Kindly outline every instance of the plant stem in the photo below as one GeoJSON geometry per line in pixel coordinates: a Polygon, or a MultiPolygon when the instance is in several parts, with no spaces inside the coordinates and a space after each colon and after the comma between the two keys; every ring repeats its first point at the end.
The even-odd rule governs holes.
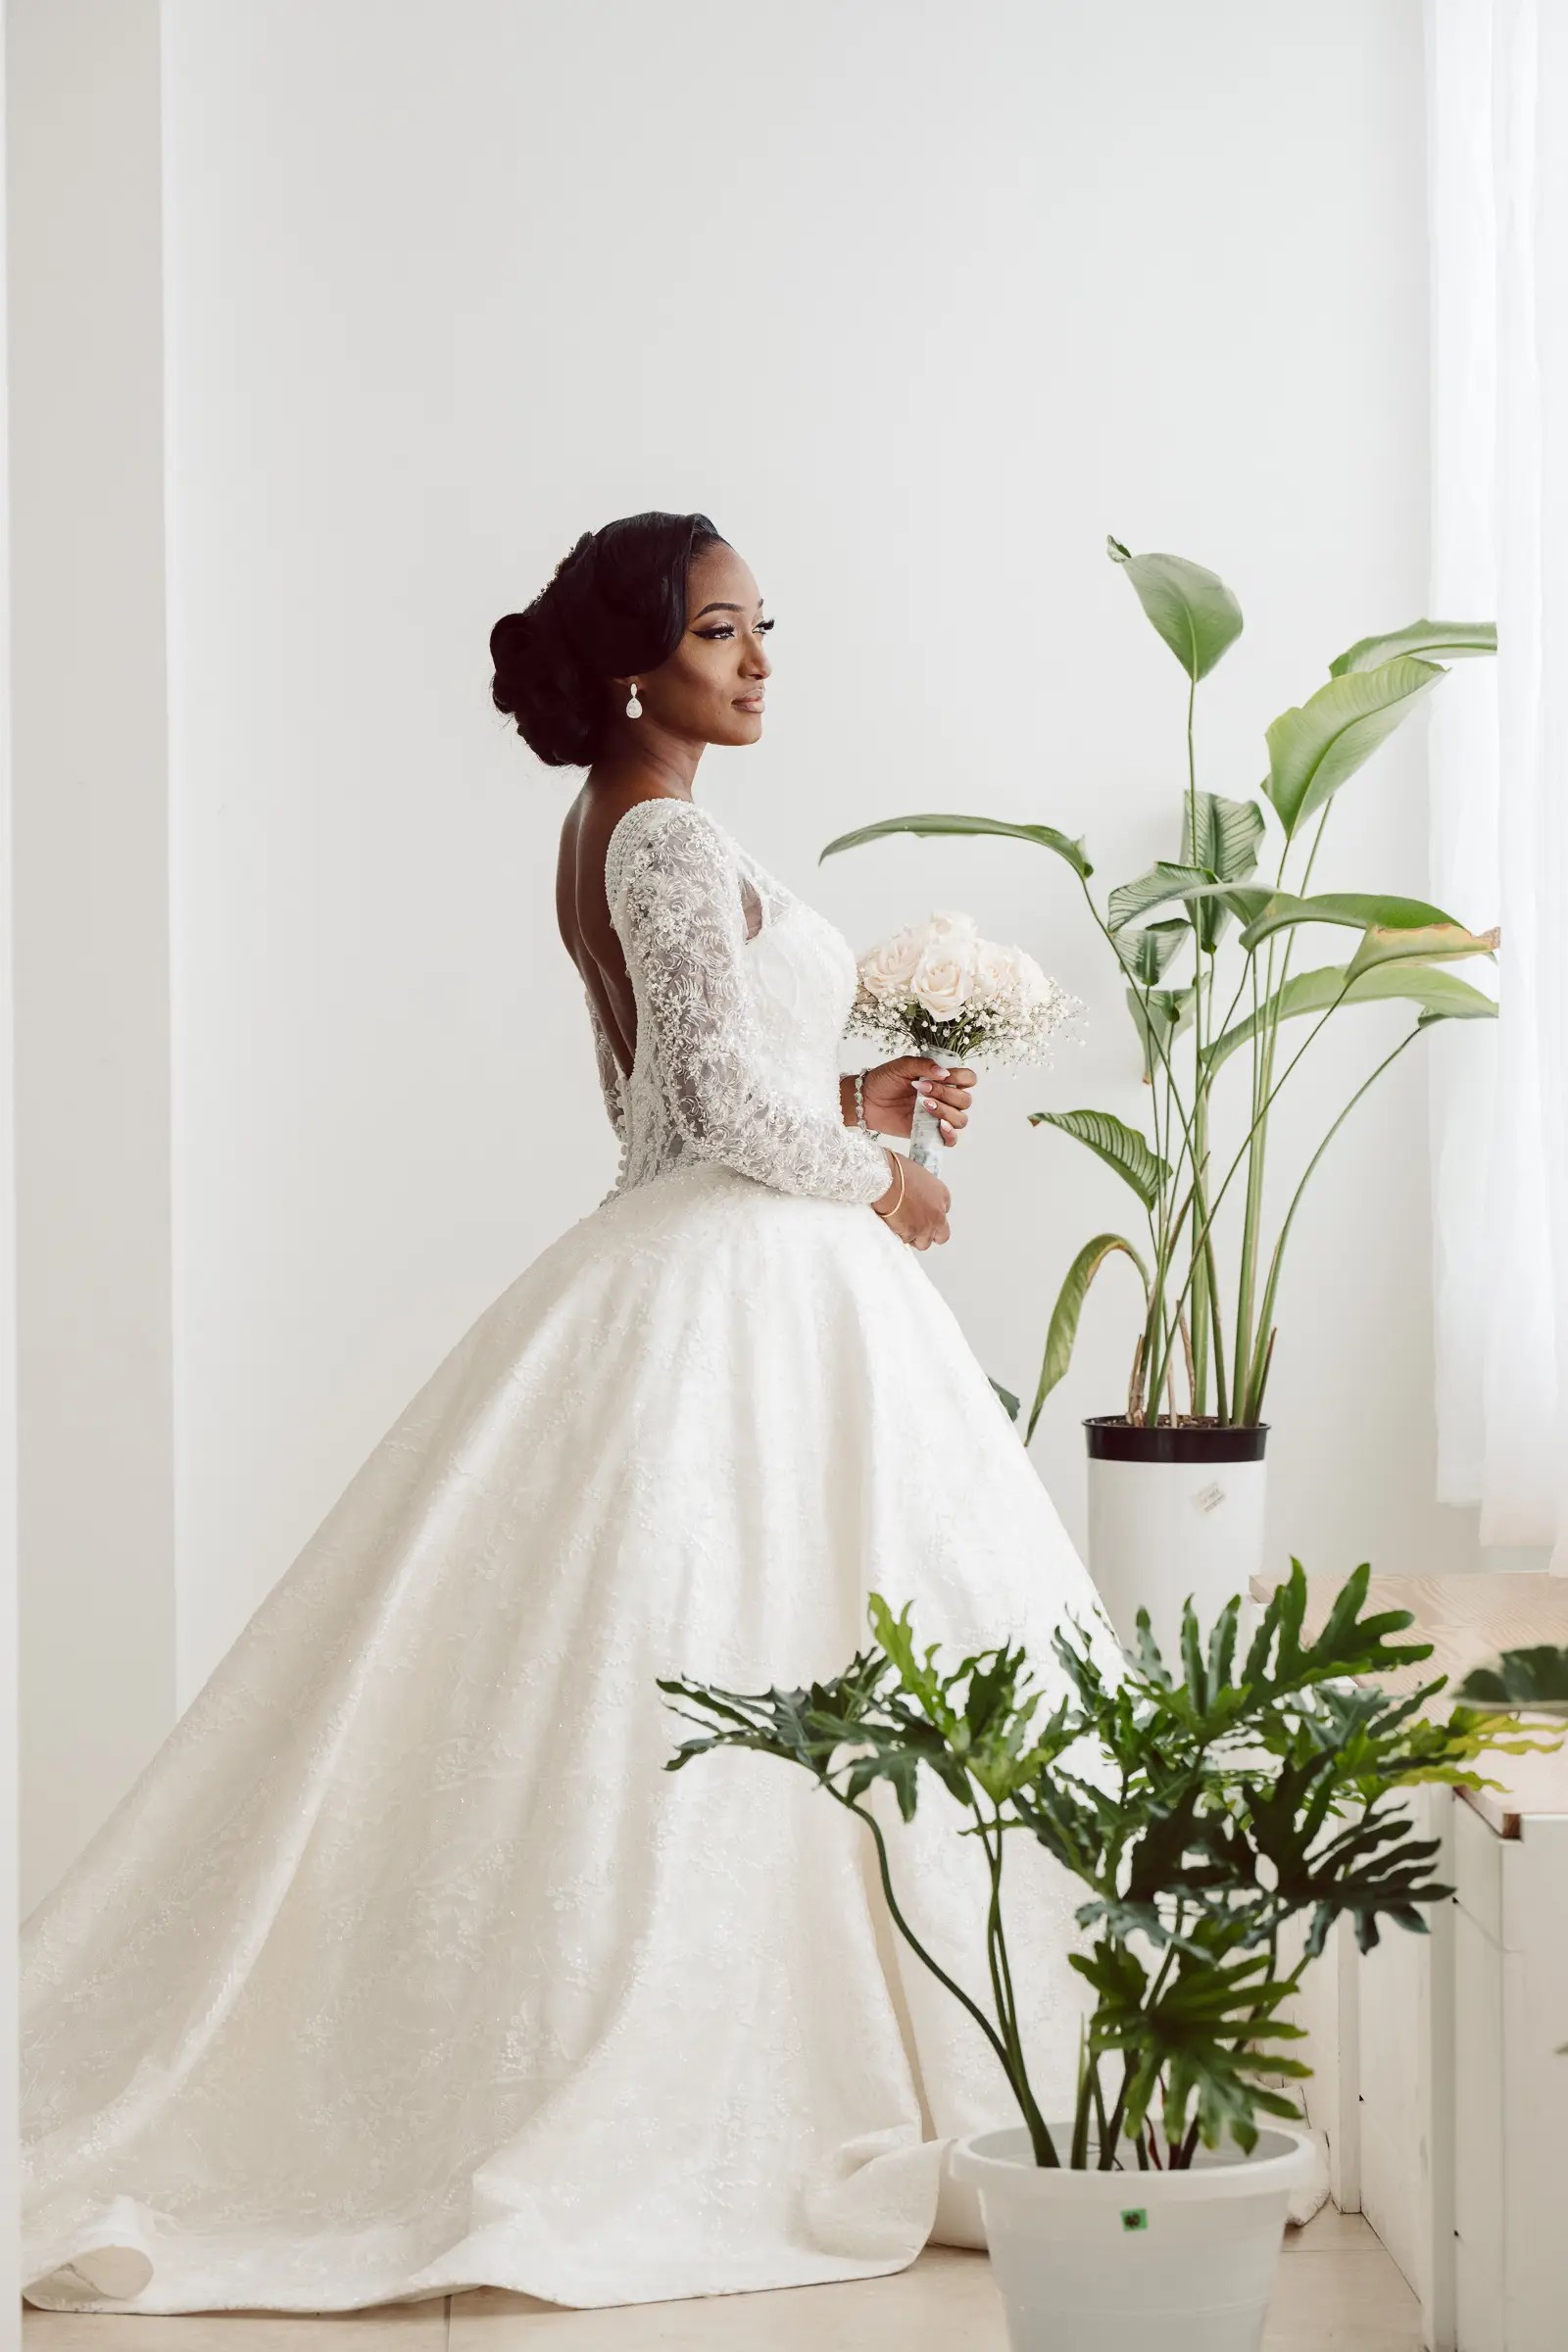
{"type": "MultiPolygon", "coordinates": [[[[1161,1122],[1157,1072],[1151,1066],[1151,1119],[1155,1156],[1162,1159],[1169,1153],[1169,1173],[1156,1198],[1157,1220],[1151,1214],[1154,1268],[1148,1298],[1143,1342],[1135,1353],[1129,1388],[1128,1420],[1136,1424],[1147,1417],[1146,1394],[1152,1400],[1153,1417],[1158,1418],[1158,1387],[1146,1391],[1143,1374],[1155,1350],[1156,1334],[1164,1335],[1163,1301],[1169,1263],[1169,1199],[1179,1181],[1183,1156],[1193,1156],[1192,1129],[1165,1037],[1153,1017],[1152,1006],[1152,984],[1144,987],[1135,978],[1130,982],[1142,1000],[1146,1037],[1156,1054],[1166,1082],[1165,1114],[1161,1122]],[[1175,1153],[1172,1145],[1173,1113],[1182,1120],[1183,1152],[1175,1153]]],[[[1114,935],[1096,905],[1082,874],[1078,883],[1089,914],[1120,965],[1114,935]]]]}
{"type": "MultiPolygon", "coordinates": [[[[1269,1022],[1265,1009],[1276,1003],[1274,988],[1275,943],[1269,942],[1262,1010],[1257,1004],[1256,957],[1252,956],[1253,1002],[1251,1128],[1247,1141],[1247,1179],[1236,1307],[1235,1348],[1236,1407],[1239,1419],[1246,1411],[1241,1392],[1250,1358],[1252,1301],[1266,1159],[1266,1111],[1262,1108],[1271,1082],[1277,1022],[1269,1022]]],[[[1276,886],[1283,875],[1283,858],[1276,886]]]]}
{"type": "Polygon", "coordinates": [[[1011,2060],[1010,2077],[1040,2164],[1047,2161],[1038,2152],[1042,2145],[1051,2146],[1050,2133],[1033,2093],[1026,2069],[1001,1908],[1004,1842],[1000,1807],[995,1807],[990,1832],[995,1834],[995,1850],[980,1807],[971,1788],[970,1801],[987,1862],[991,1885],[987,1932],[988,1961],[999,2021],[1011,2060]]]}
{"type": "MultiPolygon", "coordinates": [[[[1266,1170],[1267,1115],[1281,1020],[1283,993],[1289,976],[1296,939],[1295,929],[1286,932],[1276,980],[1275,936],[1269,940],[1262,1038],[1253,1031],[1253,1129],[1248,1140],[1248,1174],[1241,1265],[1239,1271],[1235,1353],[1238,1418],[1245,1419],[1250,1408],[1240,1393],[1254,1364],[1252,1315],[1266,1170]]],[[[1325,803],[1309,849],[1298,894],[1306,895],[1332,804],[1325,803]]],[[[1271,1327],[1267,1309],[1259,1313],[1256,1346],[1259,1350],[1267,1346],[1271,1327]]],[[[1275,889],[1281,891],[1292,845],[1287,840],[1277,869],[1275,889]]],[[[1257,1012],[1253,956],[1254,1022],[1257,1012]]]]}
{"type": "MultiPolygon", "coordinates": [[[[1196,760],[1194,727],[1197,679],[1190,678],[1187,723],[1187,746],[1189,768],[1188,803],[1188,843],[1190,852],[1189,864],[1196,867],[1198,862],[1196,760]]],[[[1189,914],[1195,938],[1195,1000],[1194,1004],[1195,1067],[1201,1066],[1201,939],[1198,902],[1189,902],[1189,914]]]]}
{"type": "MultiPolygon", "coordinates": [[[[1207,1155],[1206,1094],[1203,1085],[1203,951],[1200,904],[1189,901],[1187,910],[1194,937],[1194,1100],[1191,1129],[1194,1184],[1200,1206],[1207,1155]]],[[[1192,1319],[1198,1336],[1198,1352],[1193,1369],[1192,1410],[1196,1415],[1206,1405],[1208,1318],[1206,1294],[1208,1274],[1206,1260],[1197,1266],[1192,1319]]],[[[1195,740],[1196,679],[1190,679],[1187,720],[1187,750],[1189,772],[1187,817],[1187,863],[1198,865],[1196,753],[1195,740]]],[[[1212,988],[1213,958],[1209,956],[1209,983],[1212,988]]]]}
{"type": "MultiPolygon", "coordinates": [[[[1170,1350],[1175,1335],[1175,1325],[1167,1325],[1162,1295],[1180,1237],[1195,1200],[1195,1188],[1190,1185],[1173,1222],[1167,1230],[1165,1250],[1155,1268],[1145,1330],[1144,1362],[1148,1376],[1146,1393],[1154,1418],[1157,1422],[1159,1393],[1166,1380],[1170,1350]]],[[[1179,1317],[1186,1292],[1185,1287],[1174,1312],[1179,1317]]]]}
{"type": "Polygon", "coordinates": [[[1141,1405],[1141,1386],[1146,1341],[1146,1335],[1141,1331],[1136,1343],[1129,1385],[1126,1418],[1130,1425],[1138,1426],[1144,1417],[1141,1405]]]}
{"type": "MultiPolygon", "coordinates": [[[[1272,1088],[1229,1167],[1213,1201],[1200,1238],[1206,1240],[1209,1229],[1233,1179],[1248,1153],[1253,1138],[1298,1063],[1326,1023],[1344,1002],[1352,982],[1348,981],[1326,1008],[1272,1088]]],[[[1178,1311],[1185,1302],[1192,1280],[1191,1274],[1176,1301],[1178,1311]]],[[[1194,1256],[1196,1260],[1199,1244],[1195,1240],[1194,1256]]]]}
{"type": "Polygon", "coordinates": [[[1252,1416],[1254,1423],[1260,1418],[1262,1402],[1277,1337],[1277,1326],[1270,1326],[1263,1353],[1261,1373],[1255,1385],[1252,1416]]]}
{"type": "Polygon", "coordinates": [[[1114,2168],[1114,2152],[1121,2136],[1126,2107],[1130,2088],[1132,2070],[1130,2065],[1125,2068],[1121,2086],[1116,2099],[1102,2132],[1102,2158],[1100,2170],[1110,2170],[1114,2168]]]}
{"type": "Polygon", "coordinates": [[[1119,2107],[1117,2111],[1117,2130],[1113,2132],[1105,2108],[1102,2088],[1100,2078],[1098,2054],[1091,2039],[1091,2071],[1090,2076],[1099,2144],[1099,2170],[1105,2171],[1113,2168],[1115,2142],[1119,2132],[1119,2107]]]}
{"type": "MultiPolygon", "coordinates": [[[[1190,1364],[1192,1384],[1191,1411],[1195,1417],[1206,1412],[1212,1283],[1212,1259],[1206,1244],[1196,1269],[1192,1295],[1191,1321],[1194,1337],[1190,1364]]],[[[1194,1127],[1198,1159],[1195,1216],[1200,1219],[1203,1206],[1203,1187],[1207,1158],[1207,1100],[1200,1063],[1197,1068],[1194,1118],[1194,1127]]],[[[1219,1399],[1220,1418],[1224,1418],[1222,1393],[1219,1399]]]]}
{"type": "MultiPolygon", "coordinates": [[[[1157,1221],[1151,1211],[1151,1231],[1154,1256],[1154,1269],[1148,1298],[1144,1336],[1135,1353],[1129,1386],[1128,1420],[1135,1425],[1146,1418],[1144,1375],[1155,1330],[1161,1323],[1166,1261],[1165,1234],[1168,1220],[1168,1198],[1180,1176],[1181,1154],[1170,1160],[1170,1173],[1156,1198],[1157,1221]]],[[[1130,985],[1141,994],[1146,1037],[1156,1053],[1167,1082],[1163,1143],[1155,1072],[1151,1066],[1152,1121],[1155,1157],[1163,1158],[1170,1146],[1171,1107],[1182,1120],[1185,1152],[1191,1152],[1192,1134],[1165,1039],[1154,1022],[1151,1002],[1152,984],[1144,987],[1134,978],[1130,985]]],[[[1120,966],[1121,960],[1114,937],[1091,895],[1086,878],[1077,876],[1088,912],[1120,966]]],[[[1156,1388],[1152,1393],[1156,1421],[1158,1411],[1156,1388]]]]}
{"type": "Polygon", "coordinates": [[[1185,1314],[1177,1316],[1178,1330],[1182,1342],[1189,1392],[1190,1411],[1195,1417],[1199,1411],[1199,1380],[1196,1365],[1193,1339],[1185,1314]]]}
{"type": "Polygon", "coordinates": [[[1242,997],[1248,987],[1250,977],[1253,980],[1255,1004],[1255,958],[1244,953],[1242,974],[1223,1018],[1211,1024],[1210,1033],[1210,1047],[1229,1030],[1242,997]]]}
{"type": "MultiPolygon", "coordinates": [[[[1028,2121],[1030,2107],[1038,2117],[1031,2091],[1026,2107],[1023,2092],[1016,2082],[1009,2053],[990,2020],[961,1986],[945,1971],[915,1936],[904,1914],[893,1889],[889,1860],[881,1825],[867,1808],[844,1794],[826,1778],[821,1784],[838,1803],[869,1827],[874,1842],[883,1893],[896,1928],[927,1970],[953,1994],[980,2028],[1004,2069],[1028,2121]]],[[[1060,2166],[1048,2127],[1041,2122],[1037,2137],[1034,2124],[1029,2125],[1036,2163],[1047,2169],[1060,2166]]]]}
{"type": "MultiPolygon", "coordinates": [[[[1153,1276],[1146,1305],[1146,1358],[1149,1351],[1148,1339],[1159,1310],[1159,1301],[1163,1288],[1169,1234],[1170,1195],[1174,1179],[1168,1176],[1157,1189],[1152,1216],[1153,1276]]],[[[1156,1160],[1166,1157],[1160,1113],[1160,1078],[1156,1069],[1151,1081],[1151,1120],[1156,1160]]],[[[1170,1128],[1170,1092],[1167,1064],[1165,1134],[1170,1128]]],[[[1150,1017],[1149,995],[1146,991],[1145,1000],[1146,1022],[1150,1017]]],[[[1157,1399],[1153,1409],[1157,1416],[1157,1399]]]]}
{"type": "Polygon", "coordinates": [[[1228,1424],[1235,1414],[1228,1393],[1220,1286],[1214,1258],[1212,1237],[1206,1217],[1203,1226],[1203,1248],[1208,1265],[1208,1294],[1211,1323],[1216,1395],[1216,1415],[1221,1424],[1228,1424]]]}
{"type": "Polygon", "coordinates": [[[1350,1097],[1325,1134],[1306,1166],[1289,1205],[1278,1236],[1268,1271],[1259,1311],[1256,1346],[1248,1375],[1247,1415],[1254,1420],[1261,1409],[1262,1387],[1280,1271],[1292,1224],[1307,1185],[1330,1143],[1360,1099],[1421,1032],[1418,1022],[1375,1068],[1350,1097]]]}
{"type": "Polygon", "coordinates": [[[1087,2171],[1088,2144],[1090,2118],[1090,2070],[1085,2028],[1080,2020],[1079,2058],[1070,2160],[1070,2170],[1087,2171]]]}

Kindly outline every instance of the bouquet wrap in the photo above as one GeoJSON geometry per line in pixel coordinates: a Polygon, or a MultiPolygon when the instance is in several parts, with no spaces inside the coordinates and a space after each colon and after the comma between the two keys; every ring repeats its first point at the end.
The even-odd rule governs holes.
{"type": "MultiPolygon", "coordinates": [[[[948,1068],[978,1061],[994,1066],[1022,1066],[1049,1061],[1051,1039],[1083,1009],[1023,949],[982,939],[972,916],[954,910],[936,910],[923,923],[905,926],[858,958],[858,991],[846,1023],[846,1032],[870,1037],[895,1055],[918,1053],[948,1068]]],[[[938,1169],[945,1149],[940,1140],[939,1115],[921,1102],[911,1117],[909,1156],[928,1169],[938,1169]]]]}

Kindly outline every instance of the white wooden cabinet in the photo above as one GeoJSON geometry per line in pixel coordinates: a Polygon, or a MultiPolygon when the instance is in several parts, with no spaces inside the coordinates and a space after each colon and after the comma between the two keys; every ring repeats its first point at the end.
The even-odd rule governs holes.
{"type": "MultiPolygon", "coordinates": [[[[1332,2190],[1343,2210],[1363,2210],[1420,2297],[1427,2352],[1568,2352],[1568,1750],[1551,1756],[1499,1757],[1485,1767],[1506,1789],[1470,1792],[1425,1789],[1412,1798],[1424,1832],[1442,1839],[1441,1875],[1455,1886],[1423,1938],[1390,1930],[1372,1955],[1357,1955],[1348,1930],[1308,1981],[1308,2117],[1328,2134],[1332,2190]]],[[[1403,1682],[1459,1675],[1501,1648],[1568,1640],[1568,1578],[1480,1575],[1463,1579],[1374,1578],[1371,1606],[1410,1608],[1435,1656],[1403,1682]]],[[[1307,1624],[1320,1623],[1334,1594],[1327,1582],[1315,1595],[1307,1624]]]]}
{"type": "Polygon", "coordinates": [[[1515,1835],[1504,1837],[1468,1803],[1454,1808],[1457,1895],[1451,1908],[1454,1984],[1454,2344],[1462,2352],[1563,2352],[1568,2340],[1568,2154],[1563,2141],[1568,2093],[1568,1817],[1563,1810],[1521,1810],[1515,1835]]]}

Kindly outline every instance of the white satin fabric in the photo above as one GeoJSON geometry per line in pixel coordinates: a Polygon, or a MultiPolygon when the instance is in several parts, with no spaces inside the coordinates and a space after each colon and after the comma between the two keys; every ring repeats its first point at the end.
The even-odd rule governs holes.
{"type": "MultiPolygon", "coordinates": [[[[330,2312],[493,2284],[579,2307],[872,2276],[907,2265],[933,2229],[945,2137],[1012,2119],[1009,2092],[977,2029],[892,1936],[865,1831],[787,1764],[737,1753],[662,1770],[683,1731],[655,1685],[675,1672],[753,1690],[837,1671],[865,1641],[868,1591],[910,1602],[921,1638],[966,1647],[1022,1637],[1050,1682],[1050,1634],[1094,1593],[1011,1425],[924,1264],[869,1207],[872,1146],[839,1125],[835,1058],[855,971],[847,942],[687,804],[639,804],[612,840],[612,898],[639,996],[639,1062],[629,1089],[606,1070],[623,1180],[516,1277],[435,1369],[233,1644],[143,1774],[24,1932],[24,2274],[35,2305],[159,2313],[228,2307],[330,2312]],[[692,1042],[696,1003],[718,1007],[766,1066],[692,1042]],[[660,912],[658,843],[698,906],[682,932],[660,912]],[[660,992],[680,933],[699,956],[679,1018],[660,992]],[[718,1155],[756,1151],[754,1115],[786,1181],[768,1182],[718,1155]],[[753,941],[738,910],[746,879],[766,916],[753,941]],[[694,1092],[692,1055],[723,1078],[694,1092]]],[[[1041,2103],[1060,2114],[1070,2101],[1082,1983],[1067,1970],[1074,1888],[1021,1838],[1009,1847],[1010,1920],[1041,2103]]],[[[915,1927],[973,1989],[985,1984],[981,1856],[934,1784],[909,1830],[889,1814],[896,1876],[915,1927]]]]}

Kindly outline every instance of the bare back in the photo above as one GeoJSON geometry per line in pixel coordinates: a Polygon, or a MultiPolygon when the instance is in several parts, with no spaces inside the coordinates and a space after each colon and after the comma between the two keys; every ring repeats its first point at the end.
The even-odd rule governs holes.
{"type": "MultiPolygon", "coordinates": [[[[620,942],[610,920],[605,885],[606,853],[612,829],[623,811],[641,798],[663,797],[622,788],[590,792],[586,784],[567,811],[563,824],[558,858],[556,901],[559,932],[591,994],[622,1072],[629,1075],[636,1052],[636,1006],[620,942]]],[[[742,906],[747,938],[757,936],[763,911],[749,881],[743,884],[742,906]]]]}

